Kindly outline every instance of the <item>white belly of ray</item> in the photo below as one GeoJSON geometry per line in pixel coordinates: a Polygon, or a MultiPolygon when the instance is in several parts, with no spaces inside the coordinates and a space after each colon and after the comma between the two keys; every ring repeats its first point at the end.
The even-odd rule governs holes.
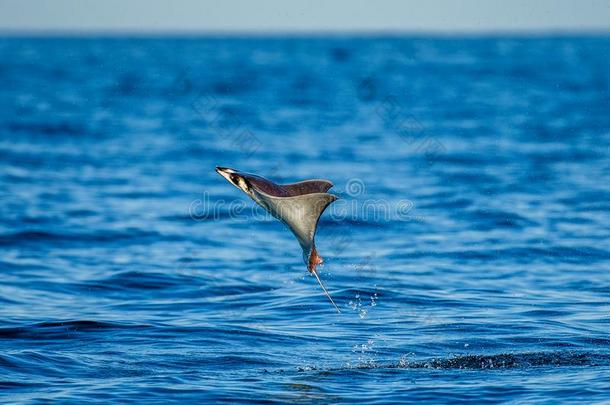
{"type": "Polygon", "coordinates": [[[275,217],[285,223],[295,236],[303,249],[304,257],[308,257],[314,245],[314,240],[317,224],[320,216],[327,206],[338,198],[330,193],[315,193],[298,196],[288,197],[275,197],[256,190],[254,192],[256,202],[271,213],[275,217]]]}

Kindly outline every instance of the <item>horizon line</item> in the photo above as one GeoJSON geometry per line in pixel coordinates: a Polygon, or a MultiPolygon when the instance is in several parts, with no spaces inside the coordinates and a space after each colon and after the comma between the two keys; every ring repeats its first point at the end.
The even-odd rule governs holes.
{"type": "Polygon", "coordinates": [[[495,29],[473,29],[469,28],[455,29],[317,29],[218,29],[208,30],[186,29],[163,29],[157,30],[137,29],[11,29],[0,28],[0,38],[5,37],[47,37],[52,38],[67,37],[76,38],[99,37],[139,37],[144,38],[167,37],[183,38],[196,37],[301,37],[321,37],[325,36],[336,37],[416,37],[435,36],[439,37],[458,36],[469,37],[478,36],[501,37],[552,37],[575,36],[585,37],[596,36],[610,36],[610,28],[588,28],[584,29],[558,28],[533,29],[529,28],[495,29]]]}

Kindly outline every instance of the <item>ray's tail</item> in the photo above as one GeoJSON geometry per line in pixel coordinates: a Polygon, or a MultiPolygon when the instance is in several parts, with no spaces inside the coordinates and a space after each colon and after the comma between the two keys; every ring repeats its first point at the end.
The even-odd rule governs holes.
{"type": "Polygon", "coordinates": [[[334,301],[324,285],[321,280],[315,268],[314,268],[309,271],[316,277],[316,278],[319,284],[323,290],[330,301],[337,311],[339,313],[341,313],[341,311],[334,301]]]}
{"type": "Polygon", "coordinates": [[[321,280],[317,271],[316,270],[316,266],[323,263],[323,259],[318,255],[314,244],[308,262],[308,269],[310,273],[314,275],[318,282],[321,287],[328,298],[339,314],[341,311],[332,298],[330,294],[321,280]]]}

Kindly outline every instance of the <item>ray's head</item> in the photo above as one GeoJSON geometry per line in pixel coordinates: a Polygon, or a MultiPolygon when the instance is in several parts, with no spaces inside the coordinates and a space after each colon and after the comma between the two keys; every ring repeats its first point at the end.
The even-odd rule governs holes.
{"type": "Polygon", "coordinates": [[[222,176],[229,182],[242,191],[249,195],[252,195],[252,185],[248,179],[248,175],[241,173],[238,171],[230,168],[220,167],[216,167],[216,172],[222,176]]]}

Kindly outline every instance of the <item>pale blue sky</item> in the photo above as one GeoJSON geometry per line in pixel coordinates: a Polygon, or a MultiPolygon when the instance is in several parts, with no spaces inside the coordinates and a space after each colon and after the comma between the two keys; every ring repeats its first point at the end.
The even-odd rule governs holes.
{"type": "Polygon", "coordinates": [[[364,1],[360,0],[263,0],[259,1],[233,0],[203,1],[189,0],[0,0],[0,31],[122,31],[139,32],[172,31],[201,32],[234,31],[264,32],[275,31],[465,31],[610,31],[610,0],[423,0],[419,1],[379,0],[364,1]]]}

